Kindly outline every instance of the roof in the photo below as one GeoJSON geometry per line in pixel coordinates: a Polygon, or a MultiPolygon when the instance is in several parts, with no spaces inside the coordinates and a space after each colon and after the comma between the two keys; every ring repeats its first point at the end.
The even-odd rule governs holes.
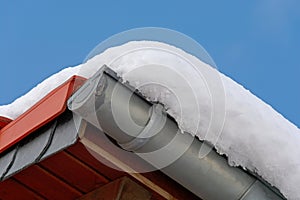
{"type": "Polygon", "coordinates": [[[22,115],[13,121],[5,118],[0,133],[0,199],[54,199],[96,199],[99,195],[105,199],[200,199],[254,199],[284,199],[279,193],[267,184],[239,168],[230,167],[226,159],[212,150],[203,159],[199,159],[199,151],[202,146],[209,147],[206,143],[201,141],[189,134],[176,134],[179,128],[174,119],[167,115],[160,104],[151,103],[118,77],[116,73],[104,65],[100,70],[87,80],[75,76],[52,91],[22,115]],[[143,125],[138,131],[131,127],[127,111],[126,107],[134,113],[133,118],[143,125]],[[184,153],[177,160],[168,166],[162,167],[156,166],[162,161],[163,163],[178,152],[184,153]],[[122,116],[122,123],[129,126],[129,130],[133,137],[119,127],[113,115],[122,116]],[[139,136],[144,133],[148,134],[154,126],[156,130],[160,124],[164,126],[152,137],[146,139],[139,136]],[[186,145],[188,140],[192,142],[185,151],[176,151],[186,145]],[[148,151],[157,153],[149,158],[142,156],[148,151]],[[127,105],[128,94],[133,93],[131,104],[127,105]],[[116,86],[122,88],[121,92],[114,93],[116,86]],[[112,105],[116,106],[118,112],[114,113],[112,105]],[[162,146],[165,154],[157,151],[162,146]],[[68,110],[66,106],[68,100],[68,110]]]}
{"type": "Polygon", "coordinates": [[[67,81],[52,91],[19,117],[4,127],[0,131],[0,153],[4,151],[11,146],[15,144],[24,138],[29,134],[33,132],[44,125],[45,125],[57,117],[61,114],[66,110],[66,101],[77,87],[83,83],[85,79],[77,76],[73,76],[67,81]]]}
{"type": "MultiPolygon", "coordinates": [[[[99,192],[103,187],[113,183],[119,186],[125,179],[120,178],[128,177],[151,194],[151,199],[200,199],[193,194],[161,172],[158,171],[136,175],[116,170],[107,166],[91,155],[78,138],[78,132],[75,126],[72,113],[66,107],[66,103],[71,94],[86,80],[80,77],[74,76],[63,84],[51,92],[40,101],[19,117],[12,121],[1,117],[0,144],[0,199],[71,199],[87,197],[93,192],[99,192]]],[[[110,158],[118,158],[118,154],[107,148],[103,141],[102,146],[108,156],[101,159],[110,162],[110,158]]],[[[137,161],[132,165],[143,165],[142,161],[137,161]]],[[[89,126],[90,130],[95,132],[93,126],[89,126]]]]}

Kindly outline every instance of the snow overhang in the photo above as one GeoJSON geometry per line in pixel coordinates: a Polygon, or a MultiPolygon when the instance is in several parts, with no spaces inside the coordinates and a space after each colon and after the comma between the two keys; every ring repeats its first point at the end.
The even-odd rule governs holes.
{"type": "MultiPolygon", "coordinates": [[[[200,159],[198,153],[200,148],[207,145],[191,135],[187,133],[183,134],[177,134],[179,127],[169,115],[166,121],[156,134],[149,134],[153,128],[149,124],[160,125],[152,120],[165,120],[164,117],[153,117],[153,113],[157,104],[148,101],[132,87],[117,76],[110,68],[104,66],[92,77],[70,98],[68,106],[73,112],[82,117],[84,122],[82,126],[87,127],[86,123],[93,125],[113,138],[123,149],[133,152],[152,165],[158,168],[198,196],[205,199],[235,199],[246,200],[254,198],[259,199],[285,199],[279,194],[271,189],[274,189],[264,182],[259,180],[241,169],[229,166],[226,159],[218,154],[214,151],[212,151],[204,157],[200,159]],[[182,150],[185,149],[178,159],[169,165],[162,168],[158,167],[163,162],[182,150]],[[163,146],[168,154],[168,155],[147,156],[147,152],[154,152],[160,150],[163,146]],[[130,122],[132,120],[143,126],[138,127],[130,122]],[[193,141],[186,150],[184,146],[189,141],[193,141]],[[120,122],[125,126],[120,129],[120,122]],[[130,110],[130,118],[126,111],[130,110]],[[117,115],[120,120],[115,120],[117,115]],[[149,111],[152,112],[149,116],[149,111]]],[[[82,132],[81,137],[83,143],[97,153],[97,144],[94,143],[95,137],[91,137],[82,132]]]]}

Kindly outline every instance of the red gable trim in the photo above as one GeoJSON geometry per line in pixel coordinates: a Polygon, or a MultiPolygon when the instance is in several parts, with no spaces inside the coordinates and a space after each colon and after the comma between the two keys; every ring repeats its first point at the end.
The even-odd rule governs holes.
{"type": "Polygon", "coordinates": [[[11,119],[4,117],[0,116],[0,130],[12,121],[11,119]]]}
{"type": "Polygon", "coordinates": [[[73,76],[67,81],[52,91],[32,107],[13,121],[0,130],[0,153],[1,153],[24,138],[28,135],[44,125],[48,123],[57,117],[65,111],[67,107],[66,104],[69,97],[71,96],[75,89],[78,89],[83,83],[87,79],[77,76],[73,76]]]}

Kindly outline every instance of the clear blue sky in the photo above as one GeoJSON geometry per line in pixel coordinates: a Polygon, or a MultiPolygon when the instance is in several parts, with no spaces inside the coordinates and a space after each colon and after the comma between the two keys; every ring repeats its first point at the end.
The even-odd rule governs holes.
{"type": "Polygon", "coordinates": [[[205,48],[215,61],[220,71],[228,75],[243,85],[272,106],[300,128],[300,64],[300,3],[296,0],[264,0],[242,1],[183,1],[179,2],[163,0],[143,1],[139,0],[121,1],[110,1],[106,3],[99,1],[35,1],[31,0],[23,1],[0,1],[0,56],[1,60],[0,97],[0,105],[9,103],[26,92],[47,77],[63,68],[81,63],[92,49],[101,41],[116,33],[136,27],[155,26],[168,28],[179,31],[195,39],[205,48]]]}

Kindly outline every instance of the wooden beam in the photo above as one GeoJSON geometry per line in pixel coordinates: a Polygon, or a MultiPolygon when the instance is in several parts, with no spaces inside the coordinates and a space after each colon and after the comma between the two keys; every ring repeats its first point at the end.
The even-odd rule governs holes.
{"type": "Polygon", "coordinates": [[[118,179],[107,184],[94,190],[91,192],[81,197],[80,200],[139,200],[141,199],[146,200],[150,200],[151,198],[151,193],[141,186],[130,179],[126,177],[121,177],[123,178],[118,179]]]}
{"type": "Polygon", "coordinates": [[[113,164],[120,168],[122,170],[127,172],[131,172],[132,173],[127,173],[138,181],[150,188],[152,190],[156,192],[163,197],[168,200],[175,200],[176,198],[171,194],[141,174],[136,171],[116,157],[105,150],[91,141],[85,138],[81,138],[80,142],[82,143],[93,151],[96,152],[103,157],[108,160],[113,164]]]}

